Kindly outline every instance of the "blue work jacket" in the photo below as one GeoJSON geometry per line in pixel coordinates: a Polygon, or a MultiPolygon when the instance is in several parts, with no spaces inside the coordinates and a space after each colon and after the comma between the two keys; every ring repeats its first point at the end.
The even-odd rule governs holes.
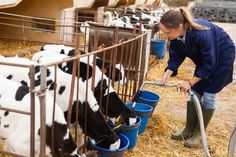
{"type": "Polygon", "coordinates": [[[202,78],[202,80],[195,84],[192,88],[194,91],[202,95],[205,92],[212,93],[216,93],[220,91],[228,84],[233,81],[233,67],[235,56],[235,46],[233,42],[227,33],[221,28],[217,26],[210,22],[200,19],[197,19],[194,21],[209,28],[210,29],[205,30],[198,30],[194,29],[186,31],[185,44],[180,40],[175,39],[170,42],[169,56],[168,65],[168,69],[173,71],[178,69],[186,57],[190,58],[196,66],[194,73],[194,77],[195,76],[202,78]]]}

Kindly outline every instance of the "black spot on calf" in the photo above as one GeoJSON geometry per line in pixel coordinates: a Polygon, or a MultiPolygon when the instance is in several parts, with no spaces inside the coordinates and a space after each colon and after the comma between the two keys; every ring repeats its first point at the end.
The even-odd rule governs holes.
{"type": "Polygon", "coordinates": [[[16,92],[15,97],[16,101],[21,101],[24,97],[26,95],[29,93],[29,87],[27,86],[23,86],[23,85],[19,87],[16,92]]]}
{"type": "Polygon", "coordinates": [[[50,85],[49,90],[54,90],[55,86],[55,83],[54,82],[50,85]]]}
{"type": "Polygon", "coordinates": [[[63,48],[60,52],[60,54],[65,54],[65,52],[63,48]]]}
{"type": "Polygon", "coordinates": [[[60,96],[64,91],[66,87],[64,86],[60,86],[59,91],[60,96]]]}
{"type": "Polygon", "coordinates": [[[9,111],[5,111],[4,113],[4,117],[6,117],[9,113],[9,111]]]}
{"type": "Polygon", "coordinates": [[[9,124],[5,124],[4,127],[4,128],[8,128],[9,126],[9,124]]]}
{"type": "Polygon", "coordinates": [[[50,79],[50,80],[47,81],[47,87],[54,82],[50,79]]]}
{"type": "Polygon", "coordinates": [[[7,78],[7,79],[11,80],[13,76],[12,75],[8,75],[7,78]]]}
{"type": "Polygon", "coordinates": [[[40,82],[40,77],[36,80],[35,81],[35,86],[39,86],[41,81],[40,82]]]}
{"type": "Polygon", "coordinates": [[[39,72],[40,72],[40,66],[38,65],[36,66],[35,67],[35,74],[39,72]]]}
{"type": "Polygon", "coordinates": [[[47,77],[50,76],[51,73],[49,69],[47,69],[47,77]]]}

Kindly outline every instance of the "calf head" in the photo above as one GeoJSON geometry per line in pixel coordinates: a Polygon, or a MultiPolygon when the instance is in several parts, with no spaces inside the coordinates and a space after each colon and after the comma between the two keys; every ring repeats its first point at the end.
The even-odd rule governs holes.
{"type": "MultiPolygon", "coordinates": [[[[77,147],[73,140],[68,128],[66,124],[61,124],[57,122],[55,122],[53,123],[54,127],[54,132],[52,132],[52,126],[46,126],[46,144],[51,150],[52,155],[59,157],[66,157],[64,156],[71,157],[84,157],[84,155],[78,151],[77,147]],[[54,139],[54,147],[52,147],[52,139],[54,139]]],[[[38,131],[38,135],[40,136],[40,128],[38,131]]]]}
{"type": "Polygon", "coordinates": [[[116,93],[114,92],[107,93],[108,89],[107,81],[105,80],[101,80],[98,84],[94,91],[94,95],[98,102],[100,103],[101,100],[102,109],[103,113],[107,114],[110,118],[116,118],[120,116],[122,116],[122,118],[125,124],[130,125],[135,124],[136,122],[136,113],[128,108],[122,101],[116,93]],[[102,95],[102,101],[101,98],[101,93],[102,95]],[[107,106],[107,102],[108,100],[108,104],[107,106]],[[103,90],[100,89],[102,88],[103,90]],[[101,92],[102,90],[102,94],[101,92]]]}
{"type": "MultiPolygon", "coordinates": [[[[80,103],[79,101],[78,114],[78,120],[79,124],[82,129],[90,138],[95,140],[96,144],[101,147],[112,150],[117,150],[120,146],[120,140],[117,134],[113,131],[111,129],[107,123],[103,115],[100,110],[95,110],[97,111],[92,110],[87,103],[88,102],[80,103]]],[[[73,104],[72,109],[71,123],[75,123],[76,119],[75,120],[76,114],[76,100],[73,104]]],[[[65,113],[64,111],[65,118],[67,118],[68,112],[67,110],[65,113]]]]}
{"type": "MultiPolygon", "coordinates": [[[[78,65],[78,62],[76,62],[76,75],[78,76],[77,72],[78,66],[80,67],[80,72],[79,77],[81,77],[83,82],[86,80],[87,74],[87,68],[88,70],[88,79],[91,78],[92,74],[92,66],[89,65],[85,63],[81,62],[80,61],[80,65],[78,65]]],[[[59,68],[63,71],[69,74],[72,74],[73,70],[73,61],[68,61],[64,67],[62,64],[59,64],[59,68]]]]}

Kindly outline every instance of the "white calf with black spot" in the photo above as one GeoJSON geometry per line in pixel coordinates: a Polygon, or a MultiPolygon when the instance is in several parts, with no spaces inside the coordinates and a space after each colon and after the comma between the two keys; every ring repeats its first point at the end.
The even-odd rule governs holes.
{"type": "MultiPolygon", "coordinates": [[[[27,156],[29,156],[30,152],[30,116],[2,110],[0,112],[0,137],[4,139],[4,143],[8,145],[4,149],[10,148],[15,153],[27,156]]],[[[27,112],[30,112],[30,100],[29,88],[18,83],[4,78],[0,75],[0,103],[2,107],[10,108],[27,112]]],[[[73,141],[66,124],[62,110],[61,110],[56,103],[55,110],[55,119],[54,117],[55,134],[58,136],[55,136],[55,155],[61,157],[65,155],[81,157],[85,155],[74,153],[77,152],[77,147],[73,141]]],[[[36,95],[35,100],[35,153],[37,157],[39,155],[40,147],[40,110],[39,98],[36,95]]],[[[53,106],[53,99],[49,93],[46,93],[46,127],[47,133],[50,132],[52,124],[53,106]]],[[[46,141],[46,155],[51,156],[52,151],[48,141],[46,141]]],[[[51,134],[46,134],[46,138],[51,138],[51,134]]]]}

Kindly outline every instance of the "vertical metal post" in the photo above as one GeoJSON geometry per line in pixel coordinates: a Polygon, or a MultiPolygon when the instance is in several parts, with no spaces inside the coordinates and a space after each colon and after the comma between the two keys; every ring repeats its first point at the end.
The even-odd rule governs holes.
{"type": "Polygon", "coordinates": [[[30,133],[30,156],[33,157],[34,157],[35,153],[35,96],[34,92],[31,91],[35,88],[35,83],[34,79],[35,71],[34,65],[31,65],[29,69],[30,71],[29,75],[30,81],[30,103],[31,101],[30,106],[31,104],[30,109],[30,127],[31,125],[30,130],[31,128],[30,133]]]}
{"type": "MultiPolygon", "coordinates": [[[[141,53],[141,57],[142,55],[141,60],[141,64],[139,65],[145,65],[146,57],[146,46],[147,38],[147,34],[146,34],[141,38],[143,39],[141,53]]],[[[143,66],[140,66],[140,73],[139,84],[138,88],[139,90],[143,82],[145,77],[144,74],[145,66],[141,67],[143,66]]]]}
{"type": "MultiPolygon", "coordinates": [[[[128,66],[127,66],[129,70],[128,69],[127,78],[128,80],[131,74],[129,73],[134,69],[131,67],[131,63],[134,52],[134,41],[130,41],[132,42],[129,42],[129,47],[130,55],[128,61],[128,66]]],[[[130,98],[130,94],[131,93],[127,94],[128,92],[128,88],[126,88],[125,92],[125,96],[124,100],[126,103],[127,97],[128,95],[130,98]]],[[[132,79],[130,82],[130,87],[132,83],[132,79]]]]}
{"type": "Polygon", "coordinates": [[[77,60],[73,60],[73,64],[72,75],[70,87],[70,91],[69,102],[68,112],[67,119],[67,125],[69,129],[70,127],[71,119],[72,111],[72,107],[74,92],[74,88],[76,73],[76,69],[77,65],[76,67],[77,63],[78,65],[77,60]]]}
{"type": "MultiPolygon", "coordinates": [[[[115,74],[115,69],[117,54],[117,45],[114,49],[113,53],[114,51],[114,54],[112,60],[112,65],[111,63],[112,67],[112,75],[111,73],[112,79],[111,77],[112,81],[112,86],[114,86],[115,74]]],[[[119,31],[119,27],[116,27],[114,31],[114,44],[118,44],[119,34],[118,35],[119,31]]]]}
{"type": "Polygon", "coordinates": [[[46,66],[42,65],[41,66],[41,75],[40,80],[41,78],[40,90],[43,92],[39,94],[40,106],[40,157],[44,157],[46,156],[46,152],[45,148],[46,144],[46,84],[47,70],[46,66]]]}
{"type": "Polygon", "coordinates": [[[141,64],[140,63],[141,56],[142,57],[144,56],[140,55],[141,53],[141,38],[138,38],[136,41],[136,54],[135,56],[137,57],[134,57],[135,61],[134,62],[135,66],[134,79],[133,90],[131,95],[135,94],[137,89],[137,81],[139,80],[138,77],[140,74],[139,75],[140,71],[139,64],[141,68],[141,66],[144,66],[145,68],[145,65],[141,64]]]}
{"type": "MultiPolygon", "coordinates": [[[[93,68],[92,75],[93,73],[92,78],[92,88],[91,88],[94,93],[95,82],[95,80],[96,70],[95,72],[96,66],[96,56],[93,56],[93,68]]],[[[98,48],[98,42],[99,38],[98,40],[99,33],[98,28],[96,28],[94,34],[94,50],[97,50],[98,48]]],[[[88,55],[88,60],[90,56],[91,55],[88,55]]],[[[88,69],[90,68],[88,67],[87,67],[88,69]]]]}

